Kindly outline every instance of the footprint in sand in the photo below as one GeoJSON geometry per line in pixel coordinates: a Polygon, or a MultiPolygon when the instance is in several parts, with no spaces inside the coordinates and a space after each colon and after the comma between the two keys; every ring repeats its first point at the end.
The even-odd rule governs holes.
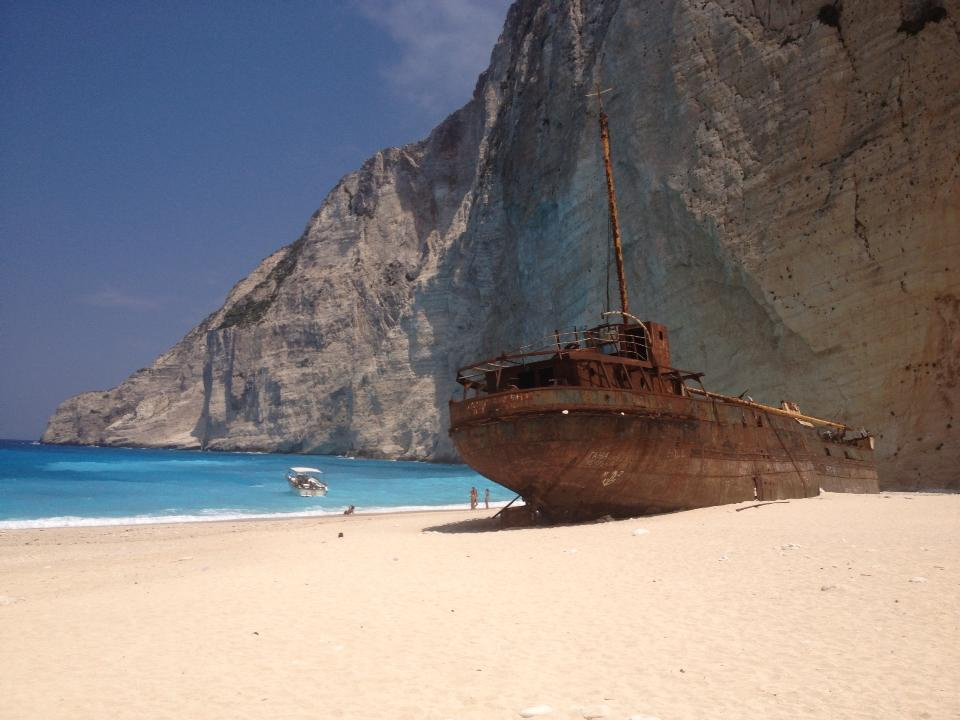
{"type": "Polygon", "coordinates": [[[599,720],[603,718],[607,718],[610,714],[610,708],[605,705],[600,705],[598,706],[585,708],[581,709],[581,716],[586,720],[599,720]]]}
{"type": "Polygon", "coordinates": [[[542,716],[551,713],[553,710],[549,705],[536,705],[520,710],[519,715],[524,718],[529,718],[542,716]]]}

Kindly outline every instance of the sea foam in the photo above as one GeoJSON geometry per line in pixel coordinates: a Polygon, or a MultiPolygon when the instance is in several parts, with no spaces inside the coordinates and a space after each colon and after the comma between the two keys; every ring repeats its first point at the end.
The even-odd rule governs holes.
{"type": "MultiPolygon", "coordinates": [[[[90,517],[68,516],[28,519],[0,520],[0,530],[120,526],[256,520],[342,516],[345,507],[299,511],[267,513],[249,513],[232,510],[211,510],[198,514],[142,515],[119,517],[90,517]]],[[[434,505],[357,508],[353,515],[368,515],[388,513],[405,513],[450,510],[469,510],[469,504],[455,504],[451,505],[434,505]]],[[[490,508],[504,507],[506,502],[491,503],[490,508]]]]}

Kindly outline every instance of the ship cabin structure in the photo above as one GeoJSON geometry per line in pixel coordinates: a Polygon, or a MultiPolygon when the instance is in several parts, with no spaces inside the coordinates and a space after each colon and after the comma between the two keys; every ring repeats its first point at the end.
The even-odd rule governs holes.
{"type": "Polygon", "coordinates": [[[540,342],[460,369],[456,380],[463,387],[463,399],[496,393],[541,388],[569,387],[602,388],[686,396],[686,381],[700,381],[703,373],[688,372],[671,368],[668,329],[657,322],[637,322],[605,325],[556,333],[540,342]]]}

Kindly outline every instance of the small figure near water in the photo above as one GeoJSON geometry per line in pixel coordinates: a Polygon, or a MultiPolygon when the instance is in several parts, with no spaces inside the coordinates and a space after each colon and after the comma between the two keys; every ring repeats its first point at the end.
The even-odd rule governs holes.
{"type": "Polygon", "coordinates": [[[478,505],[478,492],[475,486],[472,486],[470,492],[470,509],[475,510],[478,505]]]}
{"type": "Polygon", "coordinates": [[[490,498],[490,492],[489,488],[486,488],[484,493],[484,497],[485,509],[489,509],[490,505],[489,506],[490,498]]]}
{"type": "Polygon", "coordinates": [[[355,511],[355,506],[351,504],[344,510],[343,514],[346,515],[353,515],[355,511]]]}

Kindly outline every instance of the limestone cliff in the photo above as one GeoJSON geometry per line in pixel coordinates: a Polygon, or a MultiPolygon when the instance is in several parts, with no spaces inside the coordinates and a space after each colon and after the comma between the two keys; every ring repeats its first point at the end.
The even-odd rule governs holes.
{"type": "Polygon", "coordinates": [[[111,391],[82,394],[63,403],[50,422],[43,441],[135,445],[353,453],[406,458],[451,458],[445,413],[457,366],[562,327],[596,322],[606,294],[608,233],[596,125],[585,95],[599,78],[606,84],[633,310],[671,327],[675,366],[706,371],[708,388],[749,394],[761,401],[795,400],[807,412],[865,426],[876,431],[885,487],[959,487],[960,427],[960,0],[875,0],[868,3],[795,0],[522,0],[514,5],[472,100],[419,143],[380,152],[333,188],[299,240],[271,256],[232,290],[225,304],[158,360],[111,391]]]}

